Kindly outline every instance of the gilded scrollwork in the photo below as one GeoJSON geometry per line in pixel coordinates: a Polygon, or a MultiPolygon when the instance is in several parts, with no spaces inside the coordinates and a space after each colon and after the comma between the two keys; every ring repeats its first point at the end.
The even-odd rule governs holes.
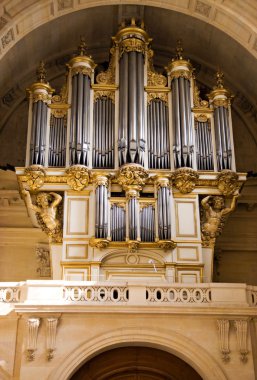
{"type": "Polygon", "coordinates": [[[156,100],[160,100],[166,103],[167,105],[168,101],[168,93],[166,92],[148,92],[147,95],[147,101],[148,105],[151,101],[158,99],[156,100]]]}
{"type": "Polygon", "coordinates": [[[111,89],[107,90],[107,89],[105,90],[95,90],[94,93],[94,102],[103,97],[104,97],[111,99],[114,104],[115,100],[115,90],[109,90],[111,89]]]}
{"type": "Polygon", "coordinates": [[[91,238],[89,243],[91,247],[95,247],[99,249],[103,249],[108,247],[110,243],[110,241],[106,239],[100,238],[91,238]]]}
{"type": "Polygon", "coordinates": [[[124,52],[128,53],[133,51],[145,54],[146,52],[146,43],[143,41],[137,38],[135,38],[131,37],[133,38],[128,38],[121,41],[119,45],[119,50],[120,56],[121,58],[124,52]]]}
{"type": "Polygon", "coordinates": [[[168,86],[167,85],[167,78],[163,75],[159,73],[154,70],[153,61],[153,54],[154,54],[152,49],[148,49],[148,58],[147,77],[147,86],[162,87],[168,86]]]}
{"type": "Polygon", "coordinates": [[[62,199],[61,195],[53,192],[41,192],[37,194],[36,199],[36,204],[33,204],[31,198],[29,191],[23,190],[22,192],[25,198],[26,203],[28,208],[29,208],[36,212],[37,221],[40,227],[49,237],[51,242],[62,242],[62,209],[57,206],[61,203],[62,199]]]}
{"type": "Polygon", "coordinates": [[[215,243],[216,238],[221,234],[227,217],[235,208],[237,199],[239,195],[238,194],[233,197],[230,207],[225,207],[225,200],[223,196],[208,196],[202,199],[201,204],[202,207],[201,212],[202,217],[201,220],[201,226],[202,238],[203,246],[209,247],[213,247],[215,243]]]}
{"type": "Polygon", "coordinates": [[[133,164],[128,164],[123,166],[120,170],[117,180],[118,184],[122,186],[124,190],[126,190],[131,186],[137,186],[140,191],[145,184],[148,177],[148,173],[147,172],[141,165],[133,164]]]}
{"type": "Polygon", "coordinates": [[[139,248],[140,243],[138,241],[132,240],[130,240],[127,242],[128,252],[133,253],[137,252],[139,248]]]}
{"type": "Polygon", "coordinates": [[[76,165],[72,166],[66,170],[67,178],[67,183],[72,189],[76,191],[80,191],[84,189],[88,185],[89,181],[89,171],[86,166],[80,165],[76,165]]]}
{"type": "Polygon", "coordinates": [[[25,174],[24,179],[27,183],[27,184],[32,191],[36,191],[37,190],[43,186],[45,181],[46,173],[42,166],[40,165],[32,165],[29,167],[25,168],[24,173],[25,174]]]}
{"type": "Polygon", "coordinates": [[[240,187],[240,185],[238,181],[238,174],[230,170],[222,170],[217,176],[217,186],[219,191],[225,196],[229,196],[235,193],[240,187]]]}
{"type": "Polygon", "coordinates": [[[104,84],[106,85],[115,84],[115,47],[113,46],[110,50],[111,57],[110,60],[109,66],[107,70],[103,72],[100,72],[96,77],[96,82],[99,84],[104,84]]]}
{"type": "Polygon", "coordinates": [[[185,194],[189,193],[193,191],[197,183],[199,177],[198,173],[194,170],[190,168],[180,168],[176,170],[173,174],[172,179],[173,184],[181,193],[185,194]]]}
{"type": "Polygon", "coordinates": [[[174,241],[170,240],[159,240],[157,243],[158,247],[166,251],[168,250],[172,250],[176,248],[177,245],[174,241]]]}
{"type": "Polygon", "coordinates": [[[73,76],[80,73],[84,75],[88,75],[90,78],[93,73],[93,69],[89,67],[82,65],[80,66],[78,66],[72,67],[71,71],[71,75],[73,76]]]}

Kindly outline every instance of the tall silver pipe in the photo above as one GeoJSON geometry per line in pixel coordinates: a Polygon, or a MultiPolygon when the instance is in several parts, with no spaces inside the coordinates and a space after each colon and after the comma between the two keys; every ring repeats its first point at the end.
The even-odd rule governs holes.
{"type": "Polygon", "coordinates": [[[174,78],[172,82],[172,89],[173,109],[173,119],[174,131],[175,151],[175,167],[181,167],[182,162],[181,161],[181,134],[180,115],[179,94],[178,78],[174,78]]]}

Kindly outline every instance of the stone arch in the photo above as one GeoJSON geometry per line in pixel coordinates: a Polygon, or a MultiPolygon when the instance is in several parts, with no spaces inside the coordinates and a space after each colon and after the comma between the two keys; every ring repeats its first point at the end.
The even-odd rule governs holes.
{"type": "MultiPolygon", "coordinates": [[[[257,57],[257,38],[255,28],[255,16],[256,10],[254,5],[249,1],[243,13],[238,11],[238,5],[227,2],[226,4],[218,3],[214,0],[211,0],[207,3],[196,1],[193,7],[190,2],[181,1],[179,2],[157,0],[151,1],[151,5],[147,0],[142,0],[139,5],[150,5],[156,7],[163,8],[186,14],[201,20],[221,30],[230,36],[250,52],[253,56],[257,57]]],[[[51,20],[76,11],[97,6],[108,5],[117,5],[117,0],[106,0],[75,2],[58,2],[46,0],[40,1],[40,6],[36,0],[33,1],[29,0],[13,2],[5,0],[2,5],[7,17],[3,17],[2,21],[4,26],[0,35],[0,41],[2,41],[2,47],[0,57],[5,55],[8,50],[22,38],[35,29],[51,20]]],[[[120,4],[131,4],[131,0],[123,0],[120,4]]]]}
{"type": "Polygon", "coordinates": [[[104,334],[98,335],[95,338],[80,345],[72,352],[67,355],[49,375],[48,380],[54,380],[59,379],[68,380],[76,371],[81,365],[95,356],[105,351],[122,346],[142,346],[156,348],[170,353],[177,356],[195,369],[204,380],[226,380],[227,378],[220,366],[216,361],[206,350],[196,343],[184,336],[176,332],[172,332],[162,329],[155,331],[149,329],[123,328],[110,331],[104,334]]]}

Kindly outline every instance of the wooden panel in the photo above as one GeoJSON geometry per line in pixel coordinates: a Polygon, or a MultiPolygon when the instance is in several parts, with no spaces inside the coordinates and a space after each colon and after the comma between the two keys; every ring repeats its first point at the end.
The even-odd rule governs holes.
{"type": "Polygon", "coordinates": [[[88,257],[88,245],[84,244],[67,244],[65,253],[66,251],[65,259],[87,259],[88,257]]]}

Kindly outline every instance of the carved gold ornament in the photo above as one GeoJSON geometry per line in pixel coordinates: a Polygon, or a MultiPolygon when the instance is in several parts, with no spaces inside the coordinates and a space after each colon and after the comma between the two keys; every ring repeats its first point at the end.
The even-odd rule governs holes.
{"type": "Polygon", "coordinates": [[[164,251],[171,250],[175,249],[177,245],[174,241],[170,240],[159,240],[157,243],[158,247],[164,250],[164,251]]]}
{"type": "Polygon", "coordinates": [[[118,175],[117,181],[123,188],[125,190],[129,189],[130,186],[137,186],[138,190],[141,190],[142,188],[145,184],[148,177],[148,173],[147,172],[141,165],[135,164],[129,164],[122,166],[118,175]]]}
{"type": "Polygon", "coordinates": [[[92,174],[92,178],[93,184],[94,182],[97,187],[102,185],[103,186],[108,187],[109,180],[108,179],[108,175],[106,175],[99,173],[96,173],[98,172],[92,174]]]}
{"type": "Polygon", "coordinates": [[[225,200],[223,196],[208,196],[202,199],[201,204],[201,222],[202,242],[203,247],[214,247],[216,239],[222,232],[227,216],[235,209],[237,199],[239,195],[239,194],[233,197],[230,207],[225,207],[225,200]]]}
{"type": "Polygon", "coordinates": [[[67,183],[72,189],[76,191],[80,191],[84,189],[88,185],[89,181],[89,173],[88,168],[82,165],[75,165],[73,166],[72,166],[66,170],[67,178],[67,183]]]}
{"type": "Polygon", "coordinates": [[[133,240],[129,240],[127,243],[128,248],[128,252],[133,253],[137,252],[139,248],[139,244],[141,244],[137,241],[133,240]]]}
{"type": "Polygon", "coordinates": [[[180,168],[175,171],[172,177],[172,180],[174,185],[181,193],[186,194],[192,192],[196,185],[198,180],[199,176],[197,172],[190,168],[180,168]]]}
{"type": "Polygon", "coordinates": [[[222,170],[217,176],[217,186],[220,192],[225,196],[229,196],[236,192],[239,189],[240,185],[238,181],[238,175],[234,172],[230,170],[222,170]]]}
{"type": "Polygon", "coordinates": [[[91,247],[95,247],[99,249],[102,249],[107,248],[110,243],[110,241],[106,239],[100,238],[91,238],[89,243],[91,247]]]}
{"type": "Polygon", "coordinates": [[[24,175],[25,173],[25,180],[32,191],[35,191],[42,187],[44,184],[46,173],[42,166],[40,165],[32,165],[29,167],[25,168],[24,175]]]}
{"type": "Polygon", "coordinates": [[[115,84],[115,47],[112,47],[110,51],[111,56],[109,66],[107,70],[103,72],[100,72],[96,77],[96,82],[99,84],[104,84],[106,85],[115,84]]]}
{"type": "Polygon", "coordinates": [[[148,50],[148,58],[147,77],[147,86],[161,87],[165,87],[167,84],[167,79],[164,75],[160,74],[154,70],[153,61],[153,50],[149,49],[148,50]]]}
{"type": "Polygon", "coordinates": [[[77,74],[82,73],[83,75],[87,75],[87,76],[91,77],[92,73],[93,73],[93,69],[89,67],[81,65],[82,66],[78,66],[72,67],[71,71],[71,75],[73,76],[77,74]]]}
{"type": "Polygon", "coordinates": [[[147,103],[149,104],[151,101],[156,100],[160,100],[166,103],[167,105],[168,101],[168,93],[166,92],[148,92],[147,95],[147,103]]]}
{"type": "Polygon", "coordinates": [[[143,41],[137,38],[127,38],[120,42],[119,47],[120,59],[125,51],[127,53],[135,51],[140,53],[145,54],[146,50],[146,43],[143,41]]]}
{"type": "Polygon", "coordinates": [[[63,215],[62,198],[59,194],[52,192],[39,192],[36,197],[36,204],[32,203],[32,200],[29,191],[23,189],[22,193],[23,193],[27,207],[35,211],[37,220],[39,225],[43,232],[47,234],[51,242],[62,242],[62,233],[63,215]]]}
{"type": "Polygon", "coordinates": [[[107,90],[94,90],[94,102],[104,97],[111,99],[112,102],[115,103],[115,90],[109,90],[105,89],[107,90]]]}
{"type": "Polygon", "coordinates": [[[170,180],[171,176],[170,175],[168,176],[161,176],[157,175],[155,179],[155,182],[154,182],[157,188],[162,187],[169,187],[171,185],[170,180]]]}

